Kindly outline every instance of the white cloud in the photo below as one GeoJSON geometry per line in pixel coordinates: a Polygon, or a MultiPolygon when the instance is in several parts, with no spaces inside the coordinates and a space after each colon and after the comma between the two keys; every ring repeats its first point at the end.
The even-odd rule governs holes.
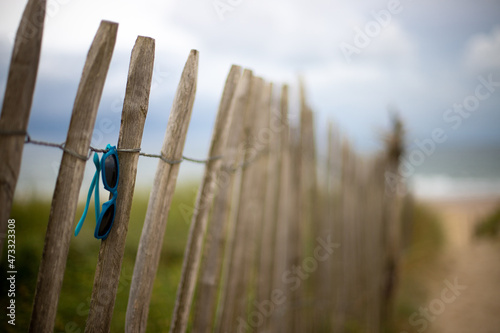
{"type": "Polygon", "coordinates": [[[387,27],[383,29],[378,37],[374,38],[372,45],[368,46],[366,50],[366,58],[375,58],[376,60],[391,64],[391,66],[400,65],[409,66],[414,62],[416,57],[417,47],[412,38],[402,27],[401,25],[396,22],[392,22],[387,27]]]}
{"type": "MultiPolygon", "coordinates": [[[[354,54],[352,64],[347,64],[339,48],[341,41],[352,43],[356,25],[361,28],[374,19],[372,13],[387,9],[388,0],[360,0],[353,4],[340,1],[262,0],[222,1],[235,4],[234,10],[226,13],[225,20],[221,21],[213,7],[213,0],[154,1],[112,0],[104,2],[96,0],[49,0],[49,12],[46,23],[39,74],[40,81],[47,77],[56,82],[70,81],[77,85],[89,46],[102,19],[119,22],[117,42],[103,97],[111,100],[123,94],[130,54],[137,35],[145,35],[156,39],[156,65],[165,76],[161,78],[161,85],[151,93],[151,101],[168,108],[172,102],[165,97],[173,94],[190,49],[195,48],[200,51],[200,59],[197,108],[215,113],[224,81],[231,64],[235,63],[253,69],[254,73],[278,84],[284,82],[295,84],[298,73],[304,74],[310,93],[312,106],[317,107],[318,112],[344,112],[366,117],[367,122],[382,118],[380,114],[374,114],[372,110],[384,110],[388,102],[411,104],[414,114],[421,118],[440,106],[456,99],[448,97],[463,85],[463,81],[450,75],[463,70],[451,62],[441,63],[441,58],[435,56],[440,50],[425,51],[416,41],[431,40],[434,36],[422,36],[428,30],[418,30],[415,26],[421,27],[421,17],[431,17],[441,24],[455,24],[457,13],[467,15],[466,8],[456,7],[456,12],[443,19],[441,7],[445,5],[425,2],[425,11],[414,3],[403,6],[403,12],[393,15],[389,25],[382,30],[360,54],[354,54]],[[438,59],[439,71],[429,67],[427,58],[438,59]],[[418,25],[413,24],[409,18],[418,17],[418,25]]],[[[498,66],[499,52],[500,28],[489,34],[476,36],[468,42],[467,55],[469,66],[498,66]]],[[[0,1],[0,38],[15,33],[24,4],[11,6],[0,1]]],[[[463,24],[457,27],[457,34],[462,34],[461,29],[471,29],[463,24]]]]}
{"type": "MultiPolygon", "coordinates": [[[[340,6],[322,2],[316,4],[312,3],[305,5],[296,1],[287,2],[282,0],[273,2],[255,1],[243,1],[230,12],[226,12],[224,21],[220,20],[212,6],[204,6],[193,13],[192,9],[197,3],[188,0],[180,3],[176,7],[171,18],[177,25],[190,34],[198,37],[201,53],[205,48],[208,52],[217,53],[232,58],[250,57],[252,61],[273,63],[275,66],[298,67],[326,59],[335,55],[337,42],[342,33],[342,28],[352,15],[352,10],[345,10],[340,6]]],[[[247,66],[254,66],[252,62],[247,66]]]]}
{"type": "Polygon", "coordinates": [[[500,69],[500,26],[496,26],[489,34],[481,34],[475,35],[466,43],[464,55],[464,63],[467,69],[474,71],[490,70],[495,69],[500,69]]]}

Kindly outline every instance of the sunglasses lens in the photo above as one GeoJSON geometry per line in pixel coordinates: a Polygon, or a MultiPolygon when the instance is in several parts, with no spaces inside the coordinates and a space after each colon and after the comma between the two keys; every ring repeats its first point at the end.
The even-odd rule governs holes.
{"type": "Polygon", "coordinates": [[[106,234],[111,226],[114,218],[114,205],[110,205],[112,206],[109,206],[105,213],[103,215],[100,224],[98,233],[100,237],[106,234]]]}
{"type": "Polygon", "coordinates": [[[117,162],[116,157],[113,153],[112,155],[107,156],[105,160],[105,172],[106,182],[110,188],[115,188],[117,183],[117,179],[118,175],[117,170],[117,162]]]}

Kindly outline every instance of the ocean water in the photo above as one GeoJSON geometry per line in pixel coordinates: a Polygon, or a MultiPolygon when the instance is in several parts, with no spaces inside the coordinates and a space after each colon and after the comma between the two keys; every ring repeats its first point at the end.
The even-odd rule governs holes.
{"type": "MultiPolygon", "coordinates": [[[[415,167],[414,173],[408,179],[408,183],[415,196],[421,198],[462,198],[484,196],[496,196],[500,197],[500,147],[481,147],[479,148],[460,148],[436,150],[433,154],[427,157],[421,165],[415,167]]],[[[409,162],[408,157],[405,162],[409,162]]]]}

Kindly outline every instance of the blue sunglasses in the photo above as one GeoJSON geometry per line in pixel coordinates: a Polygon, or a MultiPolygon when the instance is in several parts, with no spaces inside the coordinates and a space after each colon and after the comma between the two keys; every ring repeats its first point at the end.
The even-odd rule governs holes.
{"type": "Polygon", "coordinates": [[[88,194],[85,208],[82,216],[75,229],[75,236],[78,235],[86,217],[93,190],[95,193],[94,197],[95,201],[96,225],[94,237],[98,239],[106,239],[113,225],[116,209],[117,188],[119,177],[119,165],[116,147],[108,144],[106,148],[107,152],[102,157],[100,161],[97,153],[95,153],[93,158],[96,169],[88,194]],[[99,182],[99,173],[102,172],[102,176],[104,188],[111,193],[112,196],[110,200],[104,203],[100,213],[99,182]]]}

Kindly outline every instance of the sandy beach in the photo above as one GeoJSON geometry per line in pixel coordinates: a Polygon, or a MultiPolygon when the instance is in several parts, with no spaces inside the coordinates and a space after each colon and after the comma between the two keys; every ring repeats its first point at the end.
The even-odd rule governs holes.
{"type": "Polygon", "coordinates": [[[477,196],[454,198],[419,199],[421,202],[435,210],[440,215],[446,237],[446,246],[448,250],[460,249],[467,245],[471,242],[474,227],[476,223],[493,212],[496,208],[500,206],[500,195],[496,196],[477,196]]]}
{"type": "Polygon", "coordinates": [[[430,312],[428,329],[421,330],[415,329],[420,332],[427,331],[433,333],[496,333],[500,332],[500,242],[488,239],[480,239],[473,237],[474,227],[478,221],[493,212],[500,204],[500,197],[476,197],[456,199],[421,200],[431,207],[441,216],[446,242],[445,248],[439,259],[437,277],[428,285],[429,295],[427,306],[430,312]],[[455,289],[449,286],[456,285],[455,289]],[[445,300],[443,295],[448,295],[445,300]]]}

